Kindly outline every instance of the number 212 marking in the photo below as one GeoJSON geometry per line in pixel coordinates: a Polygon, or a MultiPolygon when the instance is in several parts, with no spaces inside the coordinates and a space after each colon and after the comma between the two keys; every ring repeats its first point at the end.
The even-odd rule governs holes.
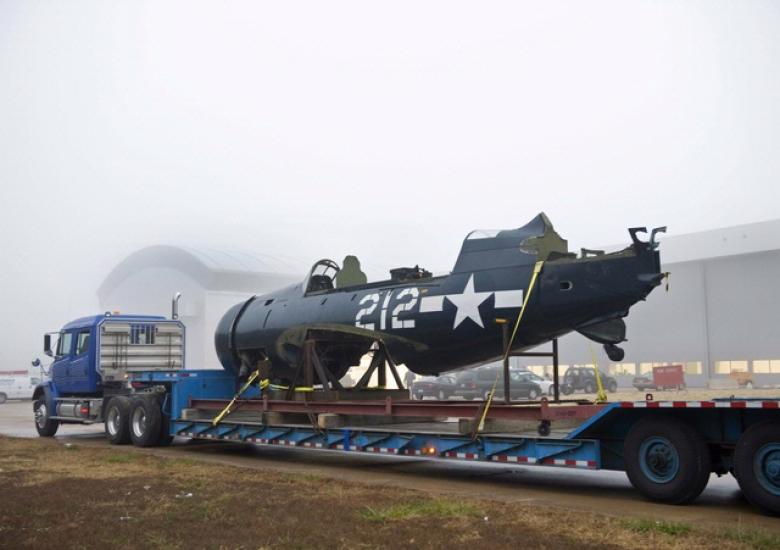
{"type": "MultiPolygon", "coordinates": [[[[379,315],[380,330],[386,330],[389,319],[391,329],[414,328],[415,324],[414,319],[399,320],[400,313],[413,310],[419,300],[419,289],[412,287],[401,290],[397,295],[397,303],[390,313],[388,307],[393,293],[392,289],[385,295],[379,315]]],[[[359,303],[362,307],[356,314],[355,326],[375,331],[376,323],[367,321],[367,318],[373,315],[382,300],[379,292],[364,296],[359,303]]]]}

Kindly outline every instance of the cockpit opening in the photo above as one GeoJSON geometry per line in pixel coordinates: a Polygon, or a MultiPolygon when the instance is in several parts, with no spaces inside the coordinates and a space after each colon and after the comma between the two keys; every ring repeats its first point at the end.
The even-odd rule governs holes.
{"type": "Polygon", "coordinates": [[[328,259],[322,259],[315,263],[307,277],[305,295],[326,293],[349,288],[381,286],[388,283],[411,282],[419,280],[432,278],[431,272],[416,265],[412,267],[401,267],[390,270],[390,280],[369,283],[366,275],[361,269],[360,261],[356,256],[348,255],[344,260],[342,268],[335,261],[328,259]]]}
{"type": "Polygon", "coordinates": [[[315,263],[311,270],[307,281],[306,294],[324,292],[335,289],[334,282],[340,270],[338,264],[332,260],[326,259],[322,259],[315,263]]]}

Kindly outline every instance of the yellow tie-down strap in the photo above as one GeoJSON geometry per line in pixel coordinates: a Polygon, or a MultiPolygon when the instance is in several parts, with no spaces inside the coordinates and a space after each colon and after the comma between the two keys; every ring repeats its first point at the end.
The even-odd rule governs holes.
{"type": "MultiPolygon", "coordinates": [[[[535,263],[534,270],[529,285],[527,293],[525,293],[524,299],[517,317],[512,334],[509,341],[506,346],[503,359],[506,360],[510,352],[531,295],[536,283],[538,276],[542,269],[544,261],[539,261],[535,263]]],[[[499,378],[504,370],[499,370],[493,384],[490,392],[483,412],[480,419],[476,432],[480,432],[484,429],[484,425],[487,414],[492,402],[499,378]]]]}
{"type": "MultiPolygon", "coordinates": [[[[224,417],[232,412],[232,408],[243,393],[246,392],[260,375],[260,371],[256,369],[248,378],[246,382],[227,405],[212,421],[212,425],[215,426],[224,419],[224,417]]],[[[261,390],[266,388],[269,384],[269,380],[265,379],[258,383],[261,390]]]]}

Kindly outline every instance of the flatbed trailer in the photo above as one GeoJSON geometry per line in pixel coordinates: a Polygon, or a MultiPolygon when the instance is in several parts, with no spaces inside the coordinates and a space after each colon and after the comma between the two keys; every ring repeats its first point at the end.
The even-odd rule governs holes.
{"type": "Polygon", "coordinates": [[[160,421],[167,429],[167,438],[180,437],[357,453],[426,457],[434,459],[625,471],[633,486],[649,499],[672,504],[693,502],[705,488],[711,474],[733,473],[748,500],[766,513],[780,514],[780,399],[729,398],[706,401],[633,401],[598,404],[583,402],[560,403],[494,404],[486,410],[483,402],[425,402],[387,399],[373,400],[318,400],[314,396],[300,395],[294,400],[274,399],[254,385],[234,405],[234,411],[215,423],[218,413],[225,410],[238,389],[237,379],[224,371],[135,372],[130,379],[139,392],[137,403],[149,402],[148,395],[156,396],[158,423],[148,423],[139,404],[130,411],[129,426],[135,444],[153,445],[161,441],[156,437],[143,438],[143,430],[159,429],[160,421]],[[574,429],[542,436],[534,431],[462,434],[453,429],[453,422],[436,421],[374,425],[365,418],[478,418],[482,413],[486,418],[547,422],[569,419],[582,420],[574,429]],[[334,427],[323,427],[317,420],[321,414],[343,415],[347,423],[334,427]]]}
{"type": "Polygon", "coordinates": [[[780,399],[724,399],[708,401],[653,401],[598,403],[580,400],[527,402],[411,401],[405,392],[372,391],[359,384],[351,389],[313,390],[312,384],[280,391],[260,380],[260,367],[250,377],[252,385],[227,370],[184,370],[184,325],[174,319],[151,316],[93,316],[69,322],[60,333],[55,354],[46,335],[43,349],[56,358],[50,367],[51,379],[35,388],[33,409],[36,428],[41,436],[52,437],[62,423],[103,424],[110,444],[165,445],[178,437],[358,453],[416,456],[434,459],[625,471],[633,486],[650,499],[673,504],[692,502],[704,489],[712,473],[733,473],[747,499],[764,511],[780,515],[780,399]]]}

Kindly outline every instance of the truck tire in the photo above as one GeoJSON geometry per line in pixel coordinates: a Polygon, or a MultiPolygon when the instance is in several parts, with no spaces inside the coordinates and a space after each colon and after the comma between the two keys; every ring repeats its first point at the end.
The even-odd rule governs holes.
{"type": "Polygon", "coordinates": [[[780,427],[771,421],[767,421],[752,426],[739,438],[734,454],[734,474],[744,495],[752,504],[768,514],[775,515],[780,515],[780,427]]]}
{"type": "Polygon", "coordinates": [[[38,434],[42,437],[53,437],[57,432],[59,425],[59,421],[50,418],[51,415],[45,395],[41,395],[36,400],[33,406],[35,422],[35,426],[38,434]]]}
{"type": "Polygon", "coordinates": [[[160,439],[162,424],[162,414],[160,404],[158,400],[155,396],[139,396],[132,399],[131,410],[129,419],[130,437],[134,445],[141,447],[149,447],[157,445],[160,439]]]}
{"type": "Polygon", "coordinates": [[[104,429],[107,440],[112,444],[117,445],[122,445],[130,442],[130,434],[129,421],[131,405],[131,399],[127,396],[116,396],[109,400],[105,413],[104,429]]]}
{"type": "Polygon", "coordinates": [[[689,424],[667,416],[652,416],[639,420],[629,431],[624,443],[624,457],[626,473],[633,486],[649,499],[671,504],[684,504],[692,501],[700,495],[709,480],[711,469],[711,457],[704,438],[689,424]]]}

